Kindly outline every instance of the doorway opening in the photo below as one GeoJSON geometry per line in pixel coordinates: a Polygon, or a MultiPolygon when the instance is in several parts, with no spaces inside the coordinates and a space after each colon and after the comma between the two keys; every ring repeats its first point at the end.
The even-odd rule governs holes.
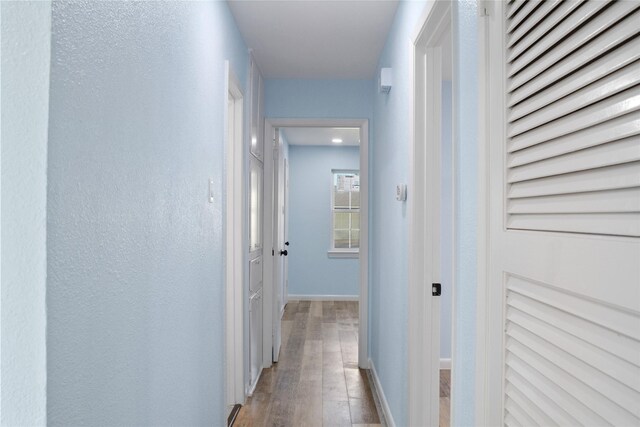
{"type": "Polygon", "coordinates": [[[376,424],[380,422],[368,373],[367,335],[368,281],[368,233],[368,121],[362,120],[265,119],[264,179],[264,271],[263,278],[264,322],[263,372],[256,387],[240,414],[240,423],[250,424],[260,418],[277,424],[306,425],[376,424]]]}
{"type": "Polygon", "coordinates": [[[414,61],[413,152],[411,170],[413,192],[409,201],[410,221],[410,239],[409,368],[412,373],[410,380],[409,411],[411,425],[438,425],[444,427],[452,425],[451,415],[452,380],[454,376],[452,359],[454,338],[455,251],[454,228],[455,209],[454,196],[455,175],[453,117],[453,55],[451,27],[451,7],[449,2],[435,2],[426,10],[414,39],[414,61]]]}
{"type": "Polygon", "coordinates": [[[451,27],[449,24],[444,30],[436,44],[441,48],[441,83],[440,116],[441,129],[440,134],[440,211],[438,228],[440,229],[440,257],[439,261],[441,282],[440,311],[440,360],[439,423],[440,427],[448,427],[450,423],[450,418],[452,338],[452,324],[454,277],[453,263],[454,255],[454,220],[453,164],[452,80],[452,47],[451,27]]]}
{"type": "Polygon", "coordinates": [[[274,213],[273,230],[275,250],[274,295],[276,322],[281,322],[279,327],[275,327],[273,361],[278,362],[295,316],[311,310],[307,327],[315,328],[319,339],[326,338],[333,333],[342,350],[342,362],[356,368],[358,364],[359,296],[361,210],[360,171],[360,129],[356,127],[299,127],[283,126],[274,128],[275,153],[274,160],[274,213]],[[342,334],[338,338],[338,325],[342,334]]]}
{"type": "MultiPolygon", "coordinates": [[[[291,283],[283,274],[287,257],[283,253],[295,250],[295,242],[291,241],[289,247],[284,243],[289,242],[283,210],[285,199],[285,164],[291,179],[291,162],[288,158],[286,164],[284,157],[285,150],[281,135],[291,138],[310,129],[317,129],[317,138],[328,138],[328,129],[337,129],[345,132],[349,129],[356,129],[359,148],[357,159],[358,178],[359,220],[357,232],[359,261],[357,278],[358,322],[358,351],[357,366],[365,369],[369,367],[367,335],[368,315],[368,120],[358,119],[265,119],[265,172],[264,193],[265,197],[264,240],[265,248],[271,248],[272,256],[265,259],[264,270],[265,291],[264,296],[264,367],[270,367],[273,362],[278,360],[282,339],[280,318],[291,290],[287,283],[291,283]]],[[[345,248],[330,248],[335,236],[344,237],[345,229],[328,233],[333,238],[321,243],[326,245],[326,257],[353,256],[353,253],[336,253],[345,248]]],[[[329,208],[333,192],[328,191],[326,201],[327,205],[326,218],[332,218],[329,208]]],[[[335,177],[329,172],[326,178],[326,189],[331,190],[335,177]]],[[[351,227],[346,232],[355,241],[355,227],[351,227]]],[[[355,168],[332,167],[334,172],[347,171],[355,168]]],[[[329,139],[342,139],[344,143],[346,136],[336,134],[329,139]]],[[[345,246],[344,239],[338,239],[338,246],[345,246]]],[[[337,298],[338,292],[328,297],[337,298]]],[[[330,145],[340,144],[330,141],[330,145]]],[[[346,216],[339,216],[339,221],[346,216]]]]}

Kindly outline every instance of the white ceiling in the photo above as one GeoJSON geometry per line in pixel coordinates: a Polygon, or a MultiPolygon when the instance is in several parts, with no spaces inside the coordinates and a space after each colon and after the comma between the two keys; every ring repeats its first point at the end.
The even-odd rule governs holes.
{"type": "Polygon", "coordinates": [[[372,78],[376,73],[377,63],[396,11],[398,0],[228,0],[228,4],[248,47],[254,49],[254,56],[265,78],[342,79],[372,78]]]}
{"type": "Polygon", "coordinates": [[[280,128],[284,138],[290,145],[317,145],[344,146],[359,146],[360,141],[359,128],[339,128],[317,127],[290,127],[288,128],[280,128]],[[335,138],[343,139],[343,143],[334,143],[331,141],[335,138]]]}

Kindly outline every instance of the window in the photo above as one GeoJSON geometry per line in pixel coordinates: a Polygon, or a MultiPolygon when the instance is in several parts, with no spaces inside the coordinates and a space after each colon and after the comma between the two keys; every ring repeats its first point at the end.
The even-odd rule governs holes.
{"type": "Polygon", "coordinates": [[[334,256],[357,257],[359,252],[360,234],[360,191],[359,171],[355,170],[332,170],[332,201],[331,205],[332,225],[332,240],[329,255],[334,256]]]}

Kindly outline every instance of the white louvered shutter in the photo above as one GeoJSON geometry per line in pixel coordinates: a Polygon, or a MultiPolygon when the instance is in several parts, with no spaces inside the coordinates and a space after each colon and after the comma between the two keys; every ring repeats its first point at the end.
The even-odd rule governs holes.
{"type": "Polygon", "coordinates": [[[489,113],[489,247],[487,281],[488,327],[486,344],[490,351],[486,360],[487,424],[515,426],[640,425],[640,1],[515,0],[495,3],[489,18],[488,77],[490,104],[497,109],[489,113]]]}
{"type": "Polygon", "coordinates": [[[640,1],[550,1],[512,1],[506,10],[508,117],[507,183],[508,227],[512,229],[541,230],[640,237],[640,71],[640,1]]]}

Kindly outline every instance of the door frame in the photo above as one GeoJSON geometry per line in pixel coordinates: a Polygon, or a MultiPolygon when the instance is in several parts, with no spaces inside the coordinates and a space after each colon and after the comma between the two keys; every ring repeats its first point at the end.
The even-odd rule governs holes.
{"type": "MultiPolygon", "coordinates": [[[[440,373],[440,304],[431,294],[431,283],[440,281],[440,245],[439,228],[441,179],[440,172],[442,97],[442,55],[439,39],[447,28],[452,31],[452,7],[450,2],[432,2],[427,4],[410,41],[411,61],[411,145],[409,174],[411,183],[408,196],[409,276],[409,328],[408,333],[409,373],[409,425],[439,425],[439,377],[433,378],[434,372],[440,373]],[[430,311],[425,310],[430,305],[430,311]]],[[[455,256],[452,252],[452,350],[451,354],[452,382],[455,374],[453,367],[456,354],[455,271],[455,256]]],[[[455,195],[455,175],[456,129],[452,128],[452,189],[455,195]]],[[[452,123],[455,123],[455,96],[452,96],[452,123]]],[[[452,409],[454,396],[453,390],[450,399],[452,409]]],[[[456,230],[454,221],[453,228],[454,243],[456,230]]],[[[453,44],[451,57],[455,58],[453,44]]],[[[451,425],[455,425],[452,412],[451,425]]],[[[457,209],[453,202],[453,213],[457,209]]]]}
{"type": "MultiPolygon", "coordinates": [[[[368,336],[368,307],[369,301],[368,297],[369,245],[369,123],[368,119],[317,119],[265,118],[265,140],[264,220],[264,247],[267,252],[271,249],[275,251],[274,238],[272,231],[272,225],[274,212],[273,199],[273,129],[283,127],[356,127],[360,129],[360,181],[361,203],[360,245],[359,256],[360,281],[359,310],[358,362],[359,368],[369,369],[368,336]]],[[[265,256],[264,261],[263,288],[264,308],[264,342],[263,346],[264,358],[264,367],[270,367],[272,363],[273,333],[276,321],[280,320],[278,316],[273,316],[280,311],[275,306],[274,297],[274,257],[265,256]]]]}
{"type": "MultiPolygon", "coordinates": [[[[502,120],[504,108],[504,102],[498,94],[502,94],[501,82],[504,77],[501,58],[503,46],[491,45],[496,33],[503,31],[502,14],[498,18],[494,12],[496,6],[493,1],[485,1],[481,17],[478,21],[479,62],[478,69],[480,74],[478,80],[479,85],[478,102],[479,109],[478,158],[478,227],[477,231],[478,251],[476,338],[475,420],[477,425],[489,425],[495,421],[502,422],[503,404],[502,394],[503,386],[503,374],[498,378],[493,378],[489,375],[495,372],[492,361],[491,334],[487,333],[490,327],[502,327],[503,307],[488,307],[495,299],[491,293],[493,289],[489,286],[490,264],[492,249],[490,238],[490,218],[491,198],[501,196],[492,193],[490,185],[490,141],[494,135],[501,135],[502,120]]],[[[498,358],[502,361],[501,351],[498,358]]]]}
{"type": "Polygon", "coordinates": [[[245,397],[244,384],[244,333],[243,326],[244,246],[244,142],[243,138],[244,110],[244,98],[239,81],[230,67],[229,61],[225,61],[224,124],[226,169],[225,178],[225,227],[225,337],[225,407],[230,401],[234,404],[244,404],[245,397]],[[234,102],[234,129],[229,129],[229,107],[228,102],[231,97],[234,102]]]}
{"type": "MultiPolygon", "coordinates": [[[[281,190],[280,186],[284,181],[284,173],[284,145],[281,135],[276,132],[272,131],[273,139],[272,150],[271,154],[274,161],[269,163],[274,168],[268,175],[273,184],[273,191],[271,199],[273,207],[269,209],[273,216],[273,220],[271,224],[271,233],[273,237],[272,246],[272,255],[273,269],[272,282],[274,283],[272,296],[273,300],[272,347],[272,361],[278,363],[282,340],[282,332],[281,325],[277,325],[282,316],[286,298],[282,295],[279,302],[274,293],[280,292],[283,288],[282,285],[284,278],[283,271],[285,267],[285,261],[288,257],[281,258],[280,251],[284,250],[280,243],[280,238],[284,229],[284,212],[280,212],[280,205],[285,211],[284,200],[284,186],[281,190]],[[277,305],[280,301],[281,305],[277,305]]],[[[284,245],[284,239],[281,244],[284,245]]]]}
{"type": "MultiPolygon", "coordinates": [[[[288,206],[289,200],[289,160],[286,156],[284,159],[284,201],[285,211],[283,214],[284,222],[283,220],[284,228],[284,239],[287,243],[289,239],[289,228],[288,224],[289,218],[289,210],[288,206]]],[[[285,257],[284,262],[285,265],[284,268],[287,273],[285,279],[284,288],[286,292],[283,296],[283,306],[280,315],[282,317],[284,313],[284,309],[288,301],[288,285],[289,281],[288,268],[288,257],[285,257]]]]}

